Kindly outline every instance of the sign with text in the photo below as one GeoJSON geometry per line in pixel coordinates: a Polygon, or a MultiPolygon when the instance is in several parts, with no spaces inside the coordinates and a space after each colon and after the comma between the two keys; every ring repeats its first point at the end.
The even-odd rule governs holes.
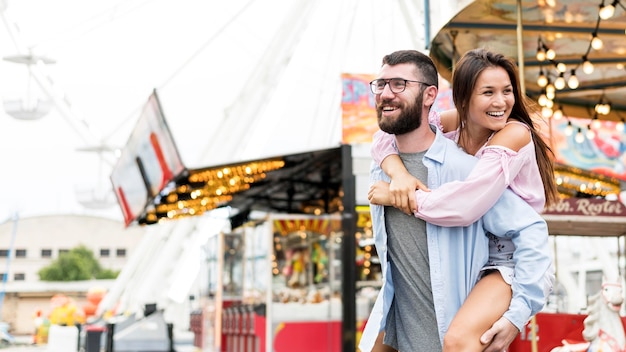
{"type": "Polygon", "coordinates": [[[626,216],[626,207],[621,202],[595,198],[564,198],[566,199],[561,199],[555,204],[545,209],[543,214],[554,215],[572,215],[595,216],[626,216]]]}

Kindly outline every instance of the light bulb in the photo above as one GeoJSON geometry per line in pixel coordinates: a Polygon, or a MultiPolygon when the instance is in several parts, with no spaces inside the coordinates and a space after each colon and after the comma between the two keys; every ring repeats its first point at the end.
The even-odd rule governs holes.
{"type": "Polygon", "coordinates": [[[598,129],[601,127],[601,122],[596,115],[592,121],[592,125],[593,129],[597,130],[598,129]]]}
{"type": "Polygon", "coordinates": [[[561,90],[565,88],[566,83],[562,72],[559,77],[555,80],[554,85],[557,90],[561,90]]]}
{"type": "Polygon", "coordinates": [[[556,54],[554,50],[552,49],[548,49],[545,54],[547,59],[550,60],[554,60],[556,56],[556,54]]]}
{"type": "Polygon", "coordinates": [[[615,6],[613,4],[609,4],[600,8],[599,13],[599,17],[604,20],[611,18],[614,14],[615,10],[615,6]]]}
{"type": "Polygon", "coordinates": [[[553,114],[553,110],[547,106],[542,108],[541,113],[544,118],[548,118],[552,116],[553,114]]]}
{"type": "Polygon", "coordinates": [[[574,69],[571,70],[571,75],[568,80],[568,87],[571,89],[577,89],[579,86],[579,81],[577,77],[574,69]]]}
{"type": "Polygon", "coordinates": [[[580,126],[577,130],[576,136],[575,137],[575,141],[578,143],[583,143],[585,138],[583,134],[582,133],[580,126]]]}
{"type": "Polygon", "coordinates": [[[583,67],[583,71],[585,74],[589,74],[593,73],[594,69],[594,67],[592,63],[586,58],[584,58],[583,67]]]}
{"type": "Polygon", "coordinates": [[[561,62],[559,63],[558,63],[556,67],[558,69],[556,70],[560,72],[564,72],[568,69],[567,68],[566,64],[565,64],[561,62]]]}
{"type": "Polygon", "coordinates": [[[588,140],[593,140],[595,137],[595,133],[591,127],[591,125],[588,125],[587,130],[585,135],[588,140]]]}
{"type": "Polygon", "coordinates": [[[538,61],[545,61],[546,57],[546,52],[542,49],[544,48],[540,48],[537,50],[536,57],[538,61]]]}
{"type": "Polygon", "coordinates": [[[625,123],[624,124],[624,119],[622,119],[618,122],[617,122],[616,126],[616,130],[620,132],[622,132],[624,131],[624,127],[625,123]]]}
{"type": "Polygon", "coordinates": [[[563,113],[561,108],[559,105],[559,107],[555,112],[554,110],[552,117],[554,118],[552,119],[558,120],[562,119],[563,115],[563,113]]]}
{"type": "Polygon", "coordinates": [[[538,104],[543,107],[544,106],[546,106],[548,99],[545,93],[542,93],[538,99],[538,104]]]}
{"type": "Polygon", "coordinates": [[[543,71],[540,71],[540,74],[538,78],[537,83],[540,87],[544,87],[547,85],[548,81],[547,77],[544,75],[543,71]]]}
{"type": "Polygon", "coordinates": [[[594,33],[591,41],[591,45],[593,49],[598,50],[602,49],[603,45],[603,43],[601,39],[594,33]]]}
{"type": "Polygon", "coordinates": [[[567,136],[571,136],[573,133],[573,127],[571,123],[571,121],[568,121],[566,128],[565,126],[564,134],[567,136]]]}
{"type": "Polygon", "coordinates": [[[599,102],[601,103],[596,104],[594,108],[595,111],[599,114],[603,115],[607,115],[610,113],[611,107],[609,103],[599,102]]]}

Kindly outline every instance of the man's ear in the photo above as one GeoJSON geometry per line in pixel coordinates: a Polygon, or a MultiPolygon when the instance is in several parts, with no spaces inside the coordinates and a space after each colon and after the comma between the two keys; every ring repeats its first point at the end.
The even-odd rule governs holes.
{"type": "Polygon", "coordinates": [[[437,87],[433,86],[429,86],[424,90],[423,94],[423,104],[427,106],[432,106],[434,103],[436,99],[438,92],[438,91],[437,87]]]}

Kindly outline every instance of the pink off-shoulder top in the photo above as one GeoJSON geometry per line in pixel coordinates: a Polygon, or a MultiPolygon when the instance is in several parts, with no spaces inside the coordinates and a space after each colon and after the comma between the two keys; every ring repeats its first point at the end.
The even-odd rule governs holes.
{"type": "MultiPolygon", "coordinates": [[[[516,152],[506,147],[495,145],[484,146],[474,155],[480,159],[470,174],[464,181],[450,182],[428,192],[419,190],[415,192],[418,209],[415,216],[437,225],[444,226],[466,226],[474,222],[487,212],[496,202],[508,186],[538,212],[542,212],[545,204],[545,198],[543,184],[537,164],[533,140],[516,152]]],[[[395,145],[395,137],[379,130],[374,136],[371,151],[372,156],[375,162],[380,165],[384,158],[392,154],[399,154],[395,145]]],[[[439,114],[431,111],[428,121],[443,131],[439,114]]],[[[458,142],[460,129],[443,134],[448,138],[458,142]]],[[[514,123],[525,124],[515,121],[511,121],[507,123],[514,123]]]]}

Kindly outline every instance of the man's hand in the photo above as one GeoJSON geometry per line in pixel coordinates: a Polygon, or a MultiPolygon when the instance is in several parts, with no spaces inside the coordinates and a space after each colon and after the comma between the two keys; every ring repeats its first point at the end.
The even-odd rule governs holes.
{"type": "Polygon", "coordinates": [[[480,340],[482,344],[487,345],[483,352],[501,352],[506,351],[519,332],[519,330],[507,319],[502,317],[493,324],[491,328],[482,335],[480,340]]]}
{"type": "Polygon", "coordinates": [[[392,178],[389,189],[391,200],[391,205],[392,205],[407,214],[412,215],[417,211],[417,206],[415,196],[415,191],[419,189],[428,191],[428,188],[418,179],[407,173],[403,173],[393,178],[392,178]]]}
{"type": "Polygon", "coordinates": [[[382,181],[378,181],[373,184],[370,188],[368,192],[368,199],[372,205],[373,204],[387,206],[392,206],[392,200],[390,196],[389,187],[389,183],[382,181]]]}

